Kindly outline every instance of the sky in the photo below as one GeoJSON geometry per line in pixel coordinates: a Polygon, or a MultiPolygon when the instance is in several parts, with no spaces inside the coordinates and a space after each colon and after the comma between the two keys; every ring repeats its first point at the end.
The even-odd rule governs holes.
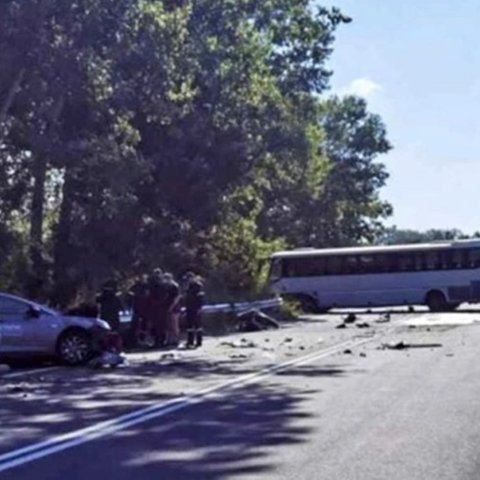
{"type": "Polygon", "coordinates": [[[363,96],[368,102],[370,111],[380,114],[386,124],[389,139],[395,148],[390,153],[381,157],[391,175],[380,196],[394,206],[394,215],[389,221],[389,225],[420,230],[432,228],[458,228],[468,234],[480,229],[480,94],[480,0],[332,0],[331,6],[336,6],[353,19],[352,23],[340,26],[329,65],[334,72],[331,82],[331,92],[338,94],[352,93],[363,96]]]}

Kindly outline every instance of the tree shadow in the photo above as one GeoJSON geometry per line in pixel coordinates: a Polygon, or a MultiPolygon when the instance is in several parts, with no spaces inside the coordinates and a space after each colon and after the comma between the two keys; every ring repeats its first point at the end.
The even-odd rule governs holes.
{"type": "Polygon", "coordinates": [[[254,384],[233,390],[226,395],[207,399],[200,404],[170,416],[168,420],[159,419],[118,435],[113,443],[110,439],[104,439],[96,445],[87,445],[77,454],[89,458],[92,465],[78,471],[78,478],[85,478],[94,471],[98,478],[109,474],[108,465],[116,463],[115,480],[138,478],[203,479],[217,480],[235,477],[245,477],[258,478],[267,472],[274,472],[279,466],[279,460],[276,454],[278,447],[306,443],[315,430],[315,414],[307,409],[306,401],[320,391],[288,387],[283,383],[265,384],[254,384]]]}
{"type": "MultiPolygon", "coordinates": [[[[258,371],[258,367],[228,360],[220,361],[192,358],[189,362],[149,363],[119,370],[94,371],[83,369],[61,370],[46,374],[35,374],[24,379],[0,380],[0,422],[2,429],[0,440],[0,454],[5,452],[61,434],[82,428],[154,405],[158,405],[205,386],[204,379],[210,379],[213,384],[258,371]]],[[[221,460],[225,463],[241,462],[242,458],[237,450],[243,445],[248,459],[252,460],[255,441],[261,449],[274,443],[293,442],[307,432],[295,430],[288,421],[308,415],[300,410],[301,399],[312,392],[294,390],[284,386],[273,387],[256,384],[249,387],[227,391],[225,398],[202,401],[201,406],[193,408],[193,418],[187,409],[184,415],[176,416],[165,425],[157,425],[163,443],[167,439],[166,447],[172,451],[183,442],[201,450],[204,464],[221,460]],[[222,430],[224,424],[232,423],[236,418],[241,420],[237,427],[232,426],[222,430]],[[213,445],[230,445],[233,450],[215,450],[213,445]],[[223,420],[211,419],[219,415],[223,420]],[[192,425],[196,428],[192,432],[188,432],[192,425]],[[199,410],[205,413],[196,416],[199,410]]],[[[342,366],[334,365],[321,366],[303,365],[276,374],[280,379],[285,376],[300,377],[345,377],[348,373],[342,366]]],[[[125,464],[125,468],[134,468],[142,456],[140,451],[125,464]]],[[[142,429],[127,432],[129,437],[141,435],[142,429]]],[[[144,445],[139,436],[137,441],[144,445]]]]}

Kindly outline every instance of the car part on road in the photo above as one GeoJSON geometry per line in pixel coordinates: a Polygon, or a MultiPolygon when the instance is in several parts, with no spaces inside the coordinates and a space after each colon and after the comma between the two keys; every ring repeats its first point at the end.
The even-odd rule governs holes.
{"type": "Polygon", "coordinates": [[[346,324],[350,324],[354,323],[357,319],[357,316],[353,313],[349,313],[344,319],[344,323],[346,324]]]}
{"type": "Polygon", "coordinates": [[[410,344],[403,341],[396,342],[384,343],[377,349],[386,350],[384,349],[391,350],[401,350],[415,348],[440,348],[444,346],[440,343],[422,343],[410,344]]]}
{"type": "Polygon", "coordinates": [[[88,363],[91,368],[97,369],[102,367],[106,367],[115,368],[121,365],[126,367],[127,363],[126,358],[120,354],[115,352],[106,351],[100,355],[94,358],[88,363]]]}
{"type": "Polygon", "coordinates": [[[61,362],[70,366],[75,366],[84,364],[89,360],[90,360],[93,354],[91,338],[87,332],[81,329],[75,329],[66,330],[60,337],[57,344],[57,354],[61,362]]]}
{"type": "Polygon", "coordinates": [[[251,332],[264,330],[269,329],[276,329],[280,328],[280,324],[272,317],[262,312],[257,309],[253,309],[246,312],[237,315],[238,327],[238,331],[245,332],[251,332]]]}

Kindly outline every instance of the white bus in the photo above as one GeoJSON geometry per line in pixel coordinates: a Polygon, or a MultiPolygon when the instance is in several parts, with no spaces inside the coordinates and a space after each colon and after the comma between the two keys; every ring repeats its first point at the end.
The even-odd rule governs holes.
{"type": "Polygon", "coordinates": [[[358,307],[369,307],[425,304],[433,311],[448,311],[454,309],[464,302],[475,303],[480,301],[480,240],[464,240],[459,241],[404,245],[324,249],[302,249],[274,253],[271,258],[270,283],[272,291],[284,297],[299,300],[304,309],[311,312],[321,312],[331,308],[358,307]]]}

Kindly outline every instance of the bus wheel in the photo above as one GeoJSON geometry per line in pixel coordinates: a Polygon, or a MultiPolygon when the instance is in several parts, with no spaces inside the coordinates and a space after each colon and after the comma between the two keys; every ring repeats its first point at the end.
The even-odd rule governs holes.
{"type": "Polygon", "coordinates": [[[449,310],[449,305],[446,300],[445,295],[441,291],[435,290],[429,292],[426,297],[426,303],[431,312],[444,312],[449,310]]]}
{"type": "Polygon", "coordinates": [[[460,303],[449,303],[448,306],[448,310],[453,312],[454,311],[460,306],[460,303]]]}

